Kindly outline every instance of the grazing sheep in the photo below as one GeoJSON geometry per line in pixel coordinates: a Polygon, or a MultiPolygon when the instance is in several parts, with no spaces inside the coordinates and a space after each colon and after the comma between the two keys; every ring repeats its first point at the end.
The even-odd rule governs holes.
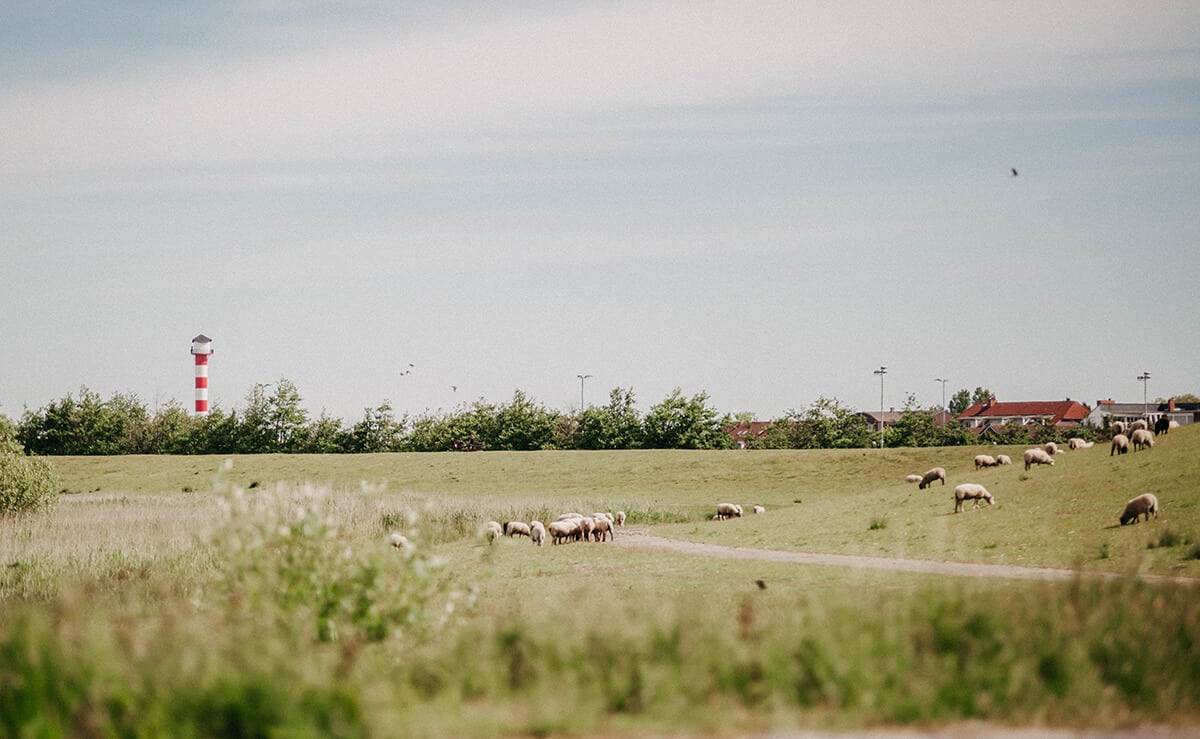
{"type": "Polygon", "coordinates": [[[905,483],[918,483],[922,480],[922,476],[914,473],[915,474],[910,474],[905,477],[905,483]]]}
{"type": "Polygon", "coordinates": [[[1054,442],[1047,442],[1043,448],[1046,452],[1048,454],[1052,456],[1061,453],[1056,443],[1054,442]]]}
{"type": "Polygon", "coordinates": [[[1130,424],[1129,429],[1131,431],[1140,429],[1145,430],[1149,430],[1149,425],[1146,419],[1137,419],[1130,424]]]}
{"type": "Polygon", "coordinates": [[[579,520],[579,534],[576,538],[586,541],[590,539],[595,529],[596,521],[593,517],[584,517],[579,520]]]}
{"type": "Polygon", "coordinates": [[[410,550],[412,546],[409,540],[405,536],[398,532],[392,532],[389,537],[389,540],[392,547],[405,551],[410,550]]]}
{"type": "Polygon", "coordinates": [[[545,525],[536,520],[530,523],[530,536],[531,540],[535,545],[540,547],[543,546],[547,533],[545,525]]]}
{"type": "Polygon", "coordinates": [[[954,489],[955,513],[962,511],[966,500],[973,500],[974,504],[971,508],[978,508],[980,500],[986,501],[990,505],[994,505],[994,498],[986,489],[983,485],[972,483],[964,483],[959,485],[954,489]]]}
{"type": "Polygon", "coordinates": [[[1169,421],[1168,428],[1171,429],[1176,429],[1180,428],[1181,424],[1173,419],[1169,421]]]}
{"type": "Polygon", "coordinates": [[[1113,437],[1110,452],[1110,458],[1114,454],[1126,454],[1129,450],[1129,439],[1123,434],[1118,434],[1113,437]]]}
{"type": "Polygon", "coordinates": [[[1094,442],[1087,441],[1078,437],[1073,437],[1069,439],[1068,444],[1069,449],[1074,450],[1085,448],[1089,448],[1093,446],[1094,442]]]}
{"type": "Polygon", "coordinates": [[[1155,436],[1168,433],[1171,427],[1171,420],[1166,416],[1162,416],[1154,423],[1154,432],[1155,436]]]}
{"type": "Polygon", "coordinates": [[[615,515],[615,524],[618,526],[624,526],[626,518],[626,513],[622,510],[618,510],[615,515]]]}
{"type": "Polygon", "coordinates": [[[561,515],[556,518],[557,521],[576,520],[584,518],[582,514],[573,512],[569,512],[561,515]]]}
{"type": "Polygon", "coordinates": [[[614,523],[607,517],[601,517],[594,518],[594,527],[592,533],[593,540],[597,542],[604,542],[606,534],[609,540],[614,540],[614,523]]]}
{"type": "Polygon", "coordinates": [[[1126,430],[1126,423],[1122,421],[1116,421],[1111,424],[1111,430],[1114,436],[1118,434],[1124,434],[1126,430]]]}
{"type": "Polygon", "coordinates": [[[1154,494],[1147,493],[1138,496],[1128,501],[1120,517],[1120,522],[1122,526],[1128,523],[1137,523],[1140,515],[1144,514],[1147,522],[1152,514],[1157,520],[1159,509],[1158,500],[1154,494]]]}
{"type": "Polygon", "coordinates": [[[490,545],[503,536],[503,528],[499,522],[493,521],[488,521],[486,524],[486,537],[490,545]]]}
{"type": "Polygon", "coordinates": [[[552,538],[552,543],[556,545],[575,537],[580,528],[578,522],[574,520],[552,521],[547,527],[547,532],[552,538]]]}
{"type": "Polygon", "coordinates": [[[754,514],[758,514],[765,513],[765,507],[761,505],[754,505],[752,509],[754,514]]]}
{"type": "Polygon", "coordinates": [[[982,468],[996,466],[1000,463],[991,455],[981,454],[975,456],[974,463],[977,471],[982,468]]]}
{"type": "Polygon", "coordinates": [[[927,471],[922,477],[919,483],[919,489],[924,489],[932,484],[933,480],[941,480],[942,484],[945,485],[946,475],[944,468],[940,467],[934,467],[927,471]]]}
{"type": "Polygon", "coordinates": [[[716,510],[717,520],[723,520],[735,517],[741,517],[743,512],[740,505],[729,503],[719,503],[716,510]]]}
{"type": "Polygon", "coordinates": [[[1029,470],[1033,464],[1043,465],[1046,464],[1053,466],[1055,463],[1052,457],[1042,448],[1032,448],[1025,451],[1023,455],[1025,470],[1029,470]]]}
{"type": "Polygon", "coordinates": [[[522,522],[506,522],[504,525],[505,532],[507,536],[512,537],[519,535],[530,537],[531,535],[531,530],[530,526],[522,522]]]}
{"type": "Polygon", "coordinates": [[[1154,444],[1154,439],[1151,433],[1146,429],[1139,428],[1132,431],[1129,437],[1135,452],[1142,449],[1151,449],[1154,444]]]}
{"type": "Polygon", "coordinates": [[[1001,454],[996,456],[997,465],[1011,465],[1013,460],[1007,455],[1001,454]]]}

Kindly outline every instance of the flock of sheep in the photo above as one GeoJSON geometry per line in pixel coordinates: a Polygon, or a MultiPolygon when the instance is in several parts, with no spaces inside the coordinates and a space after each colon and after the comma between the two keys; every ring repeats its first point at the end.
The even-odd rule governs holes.
{"type": "Polygon", "coordinates": [[[546,524],[536,520],[526,523],[518,521],[508,521],[501,523],[493,520],[486,523],[484,530],[484,536],[490,544],[505,536],[512,538],[525,535],[535,546],[542,546],[548,538],[555,544],[576,541],[589,541],[600,542],[614,540],[615,528],[624,525],[626,518],[625,511],[618,511],[614,514],[610,512],[596,512],[589,516],[573,512],[560,515],[556,520],[546,524]]]}
{"type": "MultiPolygon", "coordinates": [[[[1138,419],[1127,426],[1124,422],[1114,422],[1111,429],[1113,434],[1110,455],[1127,453],[1131,444],[1134,450],[1151,449],[1155,443],[1146,420],[1138,419]]],[[[1138,521],[1143,514],[1148,521],[1151,516],[1158,518],[1159,507],[1156,496],[1147,492],[1128,501],[1120,517],[1121,525],[1138,521]]],[[[973,508],[979,508],[981,500],[991,506],[995,504],[994,496],[982,485],[977,483],[963,483],[954,488],[955,513],[963,511],[966,501],[973,501],[973,508]]],[[[1054,455],[1065,453],[1055,442],[1048,442],[1044,446],[1028,449],[1022,454],[1026,472],[1034,465],[1054,465],[1054,455]]],[[[934,467],[922,475],[910,474],[904,478],[907,483],[917,483],[920,489],[924,489],[939,479],[945,485],[946,473],[943,467],[934,467]]],[[[1012,461],[1006,454],[995,455],[979,454],[974,459],[976,471],[989,467],[1011,465],[1012,461]]],[[[1092,447],[1095,443],[1076,437],[1068,440],[1067,448],[1074,450],[1092,447]]],[[[1164,433],[1180,425],[1174,421],[1161,421],[1155,425],[1154,434],[1164,433]]]]}

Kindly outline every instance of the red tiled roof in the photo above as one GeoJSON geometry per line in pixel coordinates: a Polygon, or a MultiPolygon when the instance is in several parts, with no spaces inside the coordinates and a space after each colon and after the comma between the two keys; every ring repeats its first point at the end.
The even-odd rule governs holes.
{"type": "Polygon", "coordinates": [[[741,441],[748,437],[758,438],[762,436],[774,421],[740,421],[735,424],[726,428],[726,432],[732,437],[735,442],[741,441]]]}
{"type": "Polygon", "coordinates": [[[1060,401],[1001,402],[977,403],[971,406],[956,417],[961,420],[972,418],[1048,417],[1051,422],[1057,424],[1079,422],[1088,416],[1089,410],[1083,405],[1075,401],[1060,401]]]}

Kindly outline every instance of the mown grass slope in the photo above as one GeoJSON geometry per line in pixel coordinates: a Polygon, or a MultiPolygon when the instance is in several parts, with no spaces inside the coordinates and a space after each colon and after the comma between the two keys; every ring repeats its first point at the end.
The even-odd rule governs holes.
{"type": "MultiPolygon", "coordinates": [[[[487,518],[528,520],[567,510],[627,510],[633,524],[675,522],[658,532],[706,542],[786,549],[945,560],[1200,576],[1200,561],[1193,556],[1200,537],[1200,425],[1161,436],[1152,450],[1110,457],[1107,444],[1055,456],[1056,465],[1023,470],[1022,447],[790,451],[660,451],[237,456],[221,479],[249,488],[285,480],[385,492],[427,502],[460,519],[459,534],[473,532],[473,523],[487,518]],[[1116,520],[1126,500],[1144,492],[1156,493],[1163,509],[1159,520],[1148,525],[1119,527],[1116,520]],[[952,487],[964,481],[980,482],[996,496],[995,507],[953,514],[952,487]],[[707,521],[718,501],[766,505],[768,514],[724,522],[707,521]],[[903,475],[935,466],[947,468],[948,483],[923,490],[903,482],[903,475]],[[1008,453],[1015,461],[1013,466],[974,470],[974,455],[1008,453]]],[[[210,490],[226,457],[54,458],[66,491],[124,495],[210,490]]]]}

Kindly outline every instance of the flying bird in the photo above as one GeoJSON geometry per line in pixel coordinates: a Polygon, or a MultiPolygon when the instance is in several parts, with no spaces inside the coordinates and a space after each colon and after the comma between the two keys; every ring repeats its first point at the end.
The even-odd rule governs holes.
{"type": "Polygon", "coordinates": [[[1011,169],[1012,175],[1014,177],[1019,176],[1018,170],[1014,168],[1011,169]]]}

